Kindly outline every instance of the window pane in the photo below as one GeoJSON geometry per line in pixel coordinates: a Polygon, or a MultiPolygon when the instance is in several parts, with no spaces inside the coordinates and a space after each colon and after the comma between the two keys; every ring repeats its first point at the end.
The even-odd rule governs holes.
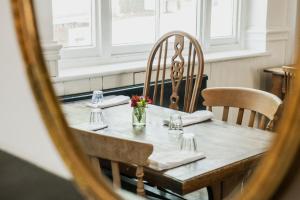
{"type": "Polygon", "coordinates": [[[53,12],[54,39],[59,42],[65,47],[77,47],[88,46],[92,45],[92,0],[52,0],[53,12]]]}
{"type": "Polygon", "coordinates": [[[212,0],[211,22],[211,38],[216,38],[229,37],[234,35],[234,16],[235,18],[234,1],[236,0],[212,0]]]}
{"type": "Polygon", "coordinates": [[[194,0],[161,0],[161,6],[160,4],[161,9],[160,18],[160,35],[162,35],[167,32],[176,30],[180,30],[186,32],[187,32],[193,35],[196,35],[196,1],[194,0]]]}
{"type": "Polygon", "coordinates": [[[112,0],[111,4],[112,8],[112,45],[129,44],[153,43],[155,39],[155,0],[112,0]]]}

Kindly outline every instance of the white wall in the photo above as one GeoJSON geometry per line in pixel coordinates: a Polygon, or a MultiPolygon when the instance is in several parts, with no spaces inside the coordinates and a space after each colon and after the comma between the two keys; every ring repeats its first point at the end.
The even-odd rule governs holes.
{"type": "Polygon", "coordinates": [[[30,89],[29,84],[24,69],[24,65],[21,56],[15,33],[10,5],[10,1],[6,0],[0,0],[0,24],[1,28],[0,47],[0,89],[1,93],[0,104],[0,149],[17,156],[49,171],[65,178],[71,178],[71,176],[61,159],[52,143],[42,122],[30,89]]]}

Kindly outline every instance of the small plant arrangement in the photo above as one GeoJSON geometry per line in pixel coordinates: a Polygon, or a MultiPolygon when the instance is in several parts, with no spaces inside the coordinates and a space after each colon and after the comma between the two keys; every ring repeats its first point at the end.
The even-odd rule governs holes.
{"type": "Polygon", "coordinates": [[[152,100],[150,98],[141,96],[132,96],[131,101],[131,107],[133,108],[132,117],[132,125],[135,126],[145,126],[146,124],[146,112],[145,110],[148,104],[152,104],[152,100]]]}

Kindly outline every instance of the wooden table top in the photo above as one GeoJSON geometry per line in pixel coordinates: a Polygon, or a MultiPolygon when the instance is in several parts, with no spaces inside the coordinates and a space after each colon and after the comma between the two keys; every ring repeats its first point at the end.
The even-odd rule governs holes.
{"type": "Polygon", "coordinates": [[[268,68],[264,69],[264,72],[271,73],[275,75],[284,76],[284,72],[282,67],[271,67],[273,68],[268,68]]]}
{"type": "MultiPolygon", "coordinates": [[[[185,133],[189,132],[194,133],[197,140],[199,151],[204,152],[206,158],[195,162],[164,171],[156,171],[150,168],[145,170],[145,180],[149,179],[155,182],[159,182],[161,187],[164,187],[180,194],[185,194],[209,185],[209,184],[230,174],[248,169],[251,164],[255,163],[268,148],[272,140],[274,133],[257,129],[234,125],[217,120],[210,121],[201,123],[183,128],[185,133]]],[[[104,109],[104,115],[108,124],[108,128],[96,132],[100,134],[109,135],[153,144],[155,151],[167,151],[171,149],[178,148],[176,139],[168,133],[168,127],[162,126],[162,120],[168,118],[171,112],[178,112],[166,108],[150,105],[147,110],[147,124],[145,130],[138,130],[132,127],[131,122],[131,115],[132,109],[128,104],[104,109]]],[[[70,126],[90,121],[89,120],[90,108],[85,107],[87,100],[63,104],[63,109],[70,126]]]]}

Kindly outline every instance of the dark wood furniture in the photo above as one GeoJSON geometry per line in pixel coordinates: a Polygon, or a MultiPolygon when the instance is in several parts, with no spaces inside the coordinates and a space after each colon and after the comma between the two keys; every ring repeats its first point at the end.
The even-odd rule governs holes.
{"type": "Polygon", "coordinates": [[[208,107],[208,110],[212,111],[212,107],[223,107],[223,112],[222,121],[228,121],[229,109],[232,108],[239,108],[236,123],[240,125],[242,124],[245,109],[246,110],[250,110],[251,112],[250,118],[248,124],[249,128],[254,126],[255,118],[256,116],[261,115],[259,120],[258,127],[263,130],[267,129],[271,131],[274,126],[274,122],[279,117],[276,115],[279,109],[283,102],[276,96],[270,93],[263,91],[250,88],[234,87],[215,87],[213,88],[208,88],[202,91],[202,95],[204,99],[204,105],[208,107]]]}
{"type": "Polygon", "coordinates": [[[290,86],[287,86],[288,82],[286,81],[290,80],[290,77],[286,77],[292,72],[294,75],[295,68],[292,64],[291,66],[287,66],[275,67],[264,69],[264,72],[269,73],[272,75],[272,83],[270,92],[274,94],[279,97],[279,98],[284,99],[286,91],[289,90],[286,88],[290,86]],[[289,74],[286,73],[288,70],[289,74]]]}
{"type": "MultiPolygon", "coordinates": [[[[201,151],[205,153],[207,158],[171,169],[163,171],[159,171],[149,168],[145,168],[144,173],[144,179],[153,184],[181,195],[189,193],[208,186],[212,198],[217,199],[225,198],[229,193],[228,188],[232,188],[231,180],[233,176],[242,175],[255,166],[272,141],[273,133],[253,128],[244,127],[237,125],[231,125],[225,122],[214,120],[190,126],[184,128],[185,132],[194,132],[201,151]]],[[[131,114],[132,108],[128,105],[122,105],[103,110],[110,127],[96,132],[100,135],[105,135],[152,144],[154,147],[154,152],[167,151],[174,148],[178,148],[173,136],[168,134],[168,128],[162,125],[162,120],[169,117],[171,110],[163,107],[151,105],[147,110],[147,126],[143,129],[136,129],[131,126],[131,114]]],[[[82,101],[63,104],[63,108],[70,126],[89,121],[90,108],[85,107],[86,101],[82,101]]],[[[135,171],[134,166],[120,166],[120,170],[128,176],[133,175],[135,171]]]]}
{"type": "Polygon", "coordinates": [[[162,36],[156,43],[151,51],[148,61],[143,96],[150,96],[155,104],[163,106],[164,102],[165,88],[165,84],[166,80],[171,80],[172,90],[168,95],[169,97],[169,108],[179,110],[179,101],[183,101],[183,111],[188,112],[193,112],[196,108],[196,106],[200,92],[204,68],[204,59],[201,47],[197,40],[192,36],[187,33],[178,31],[170,32],[162,36]],[[183,80],[185,80],[185,90],[183,98],[179,96],[179,90],[182,85],[183,80]],[[150,85],[153,80],[154,82],[154,90],[150,92],[150,85]],[[152,73],[154,77],[152,80],[152,73]]]}
{"type": "Polygon", "coordinates": [[[283,87],[285,95],[285,96],[289,95],[291,88],[293,84],[294,78],[295,80],[296,68],[294,67],[288,66],[284,66],[282,67],[284,74],[284,89],[283,87]]]}
{"type": "Polygon", "coordinates": [[[272,67],[274,68],[270,68],[264,69],[264,72],[269,73],[272,75],[271,79],[271,88],[270,92],[273,94],[274,94],[280,98],[283,99],[284,95],[283,89],[284,77],[284,73],[282,67],[272,67]]]}

